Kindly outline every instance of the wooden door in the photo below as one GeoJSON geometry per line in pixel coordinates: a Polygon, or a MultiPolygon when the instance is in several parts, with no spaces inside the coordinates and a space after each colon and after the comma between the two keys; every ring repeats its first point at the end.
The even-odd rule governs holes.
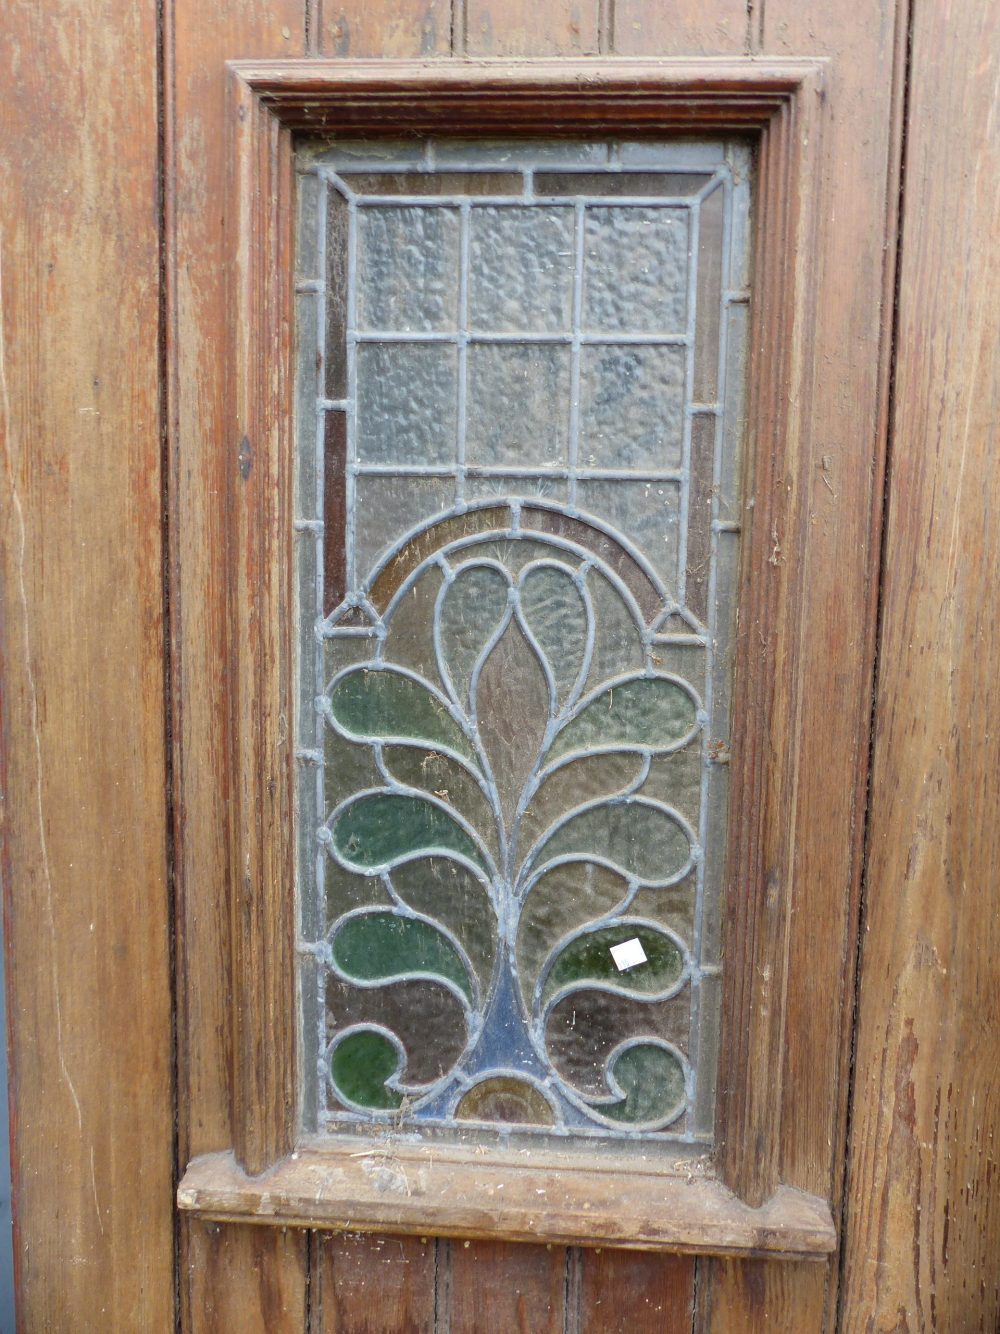
{"type": "Polygon", "coordinates": [[[502,0],[293,0],[106,4],[12,8],[2,56],[6,215],[0,235],[0,419],[3,425],[2,594],[3,859],[19,1326],[26,1331],[92,1329],[286,1334],[675,1331],[992,1329],[1000,1311],[1000,1222],[995,1190],[998,756],[991,709],[1000,675],[998,481],[995,445],[1000,346],[995,250],[1000,239],[996,147],[1000,20],[991,4],[873,3],[597,0],[541,6],[502,0]],[[817,217],[817,334],[806,414],[817,446],[808,549],[813,606],[841,621],[853,673],[828,679],[820,662],[801,667],[798,726],[830,729],[837,773],[796,775],[805,822],[799,888],[787,902],[800,942],[836,936],[832,971],[789,991],[784,1044],[755,1079],[754,1096],[780,1088],[775,1147],[780,1182],[830,1201],[841,1242],[829,1260],[738,1258],[446,1238],[355,1234],[179,1218],[173,1191],[189,1160],[233,1143],[230,809],[228,716],[234,682],[224,563],[236,446],[226,434],[229,125],[224,62],[310,56],[456,61],[632,57],[823,59],[817,180],[848,172],[854,188],[817,217]]]}

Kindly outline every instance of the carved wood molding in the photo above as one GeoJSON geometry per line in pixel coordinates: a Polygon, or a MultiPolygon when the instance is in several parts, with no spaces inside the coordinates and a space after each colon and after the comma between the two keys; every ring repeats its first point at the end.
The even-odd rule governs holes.
{"type": "MultiPolygon", "coordinates": [[[[278,1221],[261,1203],[268,1178],[253,1179],[277,1164],[292,1183],[281,1221],[331,1228],[348,1208],[341,1188],[311,1204],[289,1156],[296,1147],[298,1080],[292,784],[292,472],[293,134],[352,130],[608,134],[743,132],[757,142],[755,272],[752,310],[746,499],[734,705],[729,870],[723,904],[725,957],[715,1176],[676,1192],[666,1171],[661,1179],[673,1222],[636,1234],[633,1244],[668,1249],[806,1254],[832,1251],[836,1242],[827,1201],[811,1195],[812,1240],[786,1244],[781,1224],[729,1237],[733,1218],[709,1205],[719,1191],[737,1213],[780,1212],[780,1075],[785,1037],[796,778],[802,764],[822,763],[822,739],[797,734],[804,567],[782,555],[788,534],[808,523],[804,499],[786,480],[805,465],[804,406],[810,361],[812,276],[817,266],[816,183],[824,61],[737,60],[437,62],[291,60],[229,64],[232,121],[230,431],[220,446],[232,455],[229,624],[234,666],[231,767],[233,1157],[214,1163],[229,1204],[218,1205],[204,1160],[192,1165],[179,1193],[180,1206],[209,1216],[278,1221]]],[[[478,1234],[610,1243],[615,1209],[612,1202],[571,1229],[544,1222],[540,1204],[535,1232],[499,1213],[478,1234]]],[[[461,1231],[459,1215],[448,1225],[448,1198],[472,1162],[471,1152],[435,1169],[437,1186],[414,1229],[461,1231]]],[[[356,1227],[404,1227],[389,1203],[357,1212],[356,1227]]],[[[582,1201],[588,1188],[581,1169],[567,1162],[558,1169],[582,1201]]],[[[341,1151],[311,1146],[311,1164],[341,1151]]]]}

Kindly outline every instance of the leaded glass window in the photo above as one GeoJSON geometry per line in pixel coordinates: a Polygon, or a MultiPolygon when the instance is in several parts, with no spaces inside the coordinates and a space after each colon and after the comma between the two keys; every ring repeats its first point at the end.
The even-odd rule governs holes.
{"type": "Polygon", "coordinates": [[[372,1128],[657,1140],[701,1146],[711,1138],[719,1004],[719,896],[725,856],[732,629],[738,552],[750,153],[742,142],[419,141],[306,144],[299,150],[297,575],[300,619],[297,811],[307,1129],[372,1128]]]}

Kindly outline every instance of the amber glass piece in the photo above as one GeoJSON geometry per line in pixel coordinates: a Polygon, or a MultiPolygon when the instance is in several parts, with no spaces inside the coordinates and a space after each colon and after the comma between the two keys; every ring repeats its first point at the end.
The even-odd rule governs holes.
{"type": "Polygon", "coordinates": [[[554,1124],[554,1115],[551,1105],[538,1089],[526,1081],[509,1076],[494,1076],[475,1085],[460,1099],[455,1111],[456,1120],[550,1126],[554,1124]]]}

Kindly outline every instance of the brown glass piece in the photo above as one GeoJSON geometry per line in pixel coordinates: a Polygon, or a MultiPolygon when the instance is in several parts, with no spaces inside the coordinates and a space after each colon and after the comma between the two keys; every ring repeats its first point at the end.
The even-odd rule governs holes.
{"type": "Polygon", "coordinates": [[[630,555],[611,538],[589,524],[554,511],[525,506],[520,519],[522,528],[549,533],[574,542],[597,555],[615,572],[632,593],[647,624],[660,609],[662,600],[653,583],[630,555]]]}
{"type": "Polygon", "coordinates": [[[347,351],[346,347],[348,242],[349,212],[347,202],[337,189],[329,188],[327,195],[326,243],[326,317],[325,382],[327,399],[343,400],[347,395],[347,351]]]}
{"type": "Polygon", "coordinates": [[[709,575],[711,552],[712,497],[716,418],[709,415],[697,415],[692,418],[691,427],[690,480],[687,538],[685,606],[704,624],[707,620],[709,575]]]}
{"type": "Polygon", "coordinates": [[[416,535],[392,558],[374,581],[369,594],[370,600],[380,614],[384,612],[401,583],[425,558],[454,540],[493,529],[506,528],[509,524],[509,508],[505,505],[497,505],[449,517],[416,535]]]}
{"type": "Polygon", "coordinates": [[[581,173],[536,172],[533,179],[535,195],[543,197],[560,195],[577,196],[668,197],[694,195],[708,183],[709,176],[702,174],[643,172],[581,173]]]}
{"type": "Polygon", "coordinates": [[[372,173],[338,173],[351,190],[358,194],[380,196],[520,196],[523,191],[523,176],[518,172],[456,172],[436,171],[432,173],[406,172],[372,173]]]}
{"type": "Polygon", "coordinates": [[[483,747],[491,766],[506,827],[510,831],[519,796],[537,758],[547,720],[548,692],[541,665],[516,621],[512,620],[480,671],[476,696],[476,714],[483,747]]]}
{"type": "Polygon", "coordinates": [[[693,390],[694,402],[713,403],[717,394],[722,275],[724,207],[724,190],[720,185],[701,203],[699,214],[698,269],[697,284],[697,315],[695,333],[693,390]]]}
{"type": "Polygon", "coordinates": [[[463,1008],[453,994],[444,987],[428,980],[407,980],[365,988],[355,987],[330,975],[326,984],[327,1029],[330,1039],[339,1030],[353,1024],[379,1024],[392,1031],[400,1038],[408,1057],[401,1078],[404,1085],[424,1085],[438,1079],[454,1066],[464,1049],[466,1032],[463,1008]]]}
{"type": "Polygon", "coordinates": [[[390,773],[402,783],[430,792],[443,800],[471,823],[484,840],[495,860],[499,856],[495,822],[492,811],[480,787],[465,768],[441,753],[418,746],[387,746],[384,751],[385,762],[390,773]]]}
{"type": "Polygon", "coordinates": [[[344,541],[346,525],[346,416],[343,411],[327,410],[324,420],[324,482],[323,505],[324,532],[323,555],[323,615],[327,616],[342,602],[346,589],[346,563],[344,541]]]}
{"type": "Polygon", "coordinates": [[[572,1085],[587,1096],[600,1096],[610,1094],[603,1070],[612,1050],[621,1042],[632,1038],[657,1037],[672,1043],[687,1054],[690,1024],[690,989],[685,985],[678,995],[661,1002],[641,1002],[630,997],[583,988],[568,995],[554,1006],[546,1026],[546,1048],[554,1066],[572,1085]]]}

